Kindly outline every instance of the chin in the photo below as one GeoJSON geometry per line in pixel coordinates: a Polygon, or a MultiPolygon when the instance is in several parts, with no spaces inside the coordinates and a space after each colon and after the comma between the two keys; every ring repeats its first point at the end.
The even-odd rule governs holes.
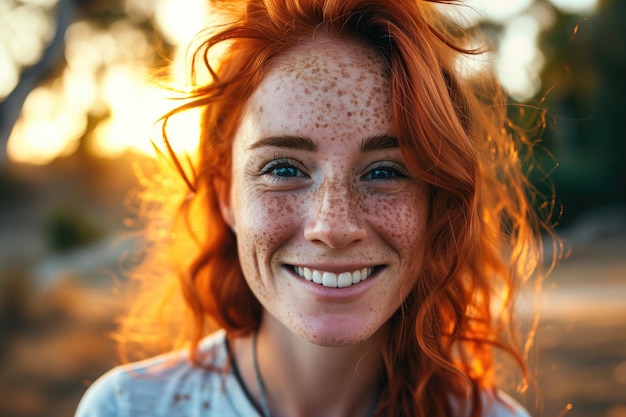
{"type": "Polygon", "coordinates": [[[351,326],[349,322],[338,326],[336,322],[332,323],[304,323],[296,329],[291,330],[296,334],[303,339],[313,344],[324,347],[346,347],[361,344],[369,340],[377,334],[377,330],[375,326],[368,326],[361,323],[357,326],[351,326]]]}

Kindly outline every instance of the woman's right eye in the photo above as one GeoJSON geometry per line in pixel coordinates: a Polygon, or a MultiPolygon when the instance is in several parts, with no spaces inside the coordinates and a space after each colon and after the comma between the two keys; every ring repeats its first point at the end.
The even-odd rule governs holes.
{"type": "Polygon", "coordinates": [[[281,177],[297,177],[298,175],[298,169],[292,166],[282,166],[274,168],[273,169],[272,171],[274,175],[281,177]]]}
{"type": "Polygon", "coordinates": [[[279,179],[285,178],[306,177],[306,175],[296,166],[297,162],[284,158],[280,158],[272,161],[265,165],[262,170],[262,175],[269,175],[275,177],[279,179]]]}

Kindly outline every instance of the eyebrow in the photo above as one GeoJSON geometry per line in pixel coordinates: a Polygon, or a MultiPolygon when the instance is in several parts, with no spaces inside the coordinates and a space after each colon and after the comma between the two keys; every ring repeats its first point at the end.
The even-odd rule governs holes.
{"type": "Polygon", "coordinates": [[[386,149],[395,148],[399,147],[398,138],[387,134],[383,134],[370,137],[361,142],[360,147],[360,152],[363,153],[379,150],[386,149]]]}
{"type": "Polygon", "coordinates": [[[248,150],[252,150],[264,147],[273,147],[293,149],[308,151],[313,152],[317,151],[317,145],[310,139],[305,137],[290,135],[282,135],[280,136],[273,136],[265,137],[255,142],[248,147],[248,150]]]}
{"type": "MultiPolygon", "coordinates": [[[[308,151],[313,152],[317,152],[317,146],[310,138],[294,135],[282,135],[278,136],[270,136],[262,138],[250,145],[247,149],[252,150],[264,147],[273,147],[308,151]]],[[[397,138],[387,134],[383,134],[370,137],[362,141],[359,146],[360,153],[365,153],[378,150],[396,148],[399,146],[397,138]]]]}

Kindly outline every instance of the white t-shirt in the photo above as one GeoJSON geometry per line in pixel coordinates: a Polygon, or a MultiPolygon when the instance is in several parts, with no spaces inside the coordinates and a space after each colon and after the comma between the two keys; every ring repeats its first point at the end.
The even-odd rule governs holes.
{"type": "MultiPolygon", "coordinates": [[[[219,331],[204,339],[200,345],[200,350],[205,358],[204,367],[193,366],[188,359],[187,352],[181,351],[114,368],[100,378],[89,388],[79,404],[75,417],[262,417],[261,413],[255,406],[229,358],[229,352],[225,331],[219,331]]],[[[526,411],[506,395],[502,395],[502,399],[485,401],[486,417],[528,417],[526,411]]]]}

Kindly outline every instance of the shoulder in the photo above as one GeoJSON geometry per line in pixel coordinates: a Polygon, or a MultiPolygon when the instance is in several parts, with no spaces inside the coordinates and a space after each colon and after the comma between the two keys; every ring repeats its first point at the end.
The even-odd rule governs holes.
{"type": "Polygon", "coordinates": [[[116,417],[121,415],[119,411],[119,404],[117,403],[119,384],[118,380],[119,376],[119,368],[116,368],[101,377],[91,385],[79,403],[75,417],[116,417]]]}
{"type": "Polygon", "coordinates": [[[211,393],[222,389],[228,374],[228,354],[225,343],[226,337],[224,332],[220,331],[203,340],[200,345],[202,367],[193,365],[188,358],[188,350],[178,351],[112,369],[91,385],[81,400],[77,409],[76,417],[131,417],[194,415],[189,408],[208,408],[213,400],[211,393]]]}
{"type": "MultiPolygon", "coordinates": [[[[480,394],[482,409],[482,417],[530,417],[526,409],[510,396],[502,391],[496,390],[490,390],[484,389],[480,394]]],[[[469,417],[472,402],[468,399],[464,400],[460,399],[456,399],[451,402],[452,410],[455,416],[469,417]]]]}
{"type": "Polygon", "coordinates": [[[495,393],[491,392],[483,394],[484,416],[487,417],[530,417],[530,415],[524,407],[507,394],[501,391],[496,391],[495,393]]]}

